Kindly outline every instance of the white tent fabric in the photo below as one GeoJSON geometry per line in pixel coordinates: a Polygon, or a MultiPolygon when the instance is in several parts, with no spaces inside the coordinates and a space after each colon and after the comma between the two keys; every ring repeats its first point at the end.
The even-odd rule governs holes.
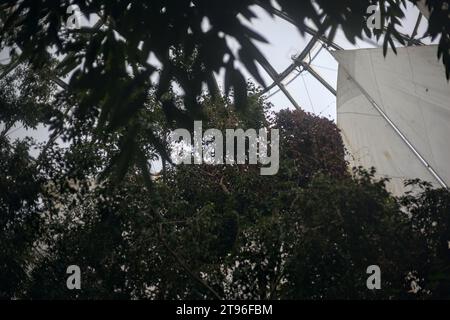
{"type": "Polygon", "coordinates": [[[443,186],[413,150],[417,151],[446,185],[450,186],[450,85],[446,79],[443,65],[437,58],[437,46],[432,46],[398,48],[398,55],[389,50],[387,57],[383,56],[382,49],[368,49],[344,51],[337,51],[333,54],[339,63],[337,95],[337,122],[350,155],[349,160],[352,166],[375,167],[379,176],[391,178],[388,189],[396,195],[404,194],[403,180],[419,178],[430,182],[437,187],[443,186]],[[401,134],[397,132],[388,121],[390,120],[401,134]],[[413,147],[402,139],[401,133],[413,147]]]}

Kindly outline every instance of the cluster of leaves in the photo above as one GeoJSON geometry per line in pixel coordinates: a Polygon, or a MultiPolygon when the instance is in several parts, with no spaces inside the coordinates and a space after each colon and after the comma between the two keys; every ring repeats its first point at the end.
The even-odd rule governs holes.
{"type": "Polygon", "coordinates": [[[5,125],[1,133],[3,136],[15,125],[19,125],[27,129],[35,129],[38,124],[49,124],[52,117],[56,117],[55,108],[51,105],[53,98],[55,88],[53,84],[45,80],[45,75],[38,70],[30,70],[29,66],[22,64],[16,68],[14,73],[8,75],[4,78],[0,80],[0,86],[2,89],[0,92],[0,117],[5,125]]]}
{"type": "Polygon", "coordinates": [[[450,243],[449,239],[450,227],[450,220],[449,216],[450,208],[450,199],[446,190],[434,190],[428,184],[411,181],[416,184],[424,191],[419,196],[415,195],[407,195],[403,197],[401,203],[410,212],[413,231],[419,238],[421,246],[416,248],[418,262],[415,266],[415,270],[418,278],[422,281],[422,291],[432,295],[435,298],[449,299],[450,273],[449,267],[450,257],[450,243]]]}
{"type": "Polygon", "coordinates": [[[25,65],[20,65],[15,69],[14,73],[0,81],[0,119],[3,127],[0,133],[0,248],[2,255],[0,262],[0,297],[13,297],[21,291],[26,280],[28,271],[34,264],[35,256],[33,252],[34,244],[40,236],[42,220],[41,216],[43,208],[40,202],[40,198],[45,179],[41,174],[35,159],[30,156],[31,148],[39,148],[35,141],[29,137],[11,142],[9,138],[9,133],[19,130],[14,126],[21,128],[34,129],[41,125],[49,124],[58,113],[51,103],[53,96],[54,88],[42,73],[36,72],[25,65]]]}
{"type": "MultiPolygon", "coordinates": [[[[249,128],[276,127],[280,129],[281,154],[279,175],[261,176],[258,166],[243,165],[227,166],[168,166],[160,179],[151,182],[147,165],[138,161],[127,168],[120,183],[112,179],[98,179],[119,151],[122,141],[121,134],[111,133],[104,139],[95,139],[95,127],[76,122],[76,138],[65,148],[55,144],[48,145],[37,161],[29,155],[29,149],[36,144],[28,139],[11,143],[7,137],[2,139],[0,164],[3,174],[0,180],[1,263],[0,294],[4,298],[103,299],[314,299],[353,298],[376,299],[448,297],[448,252],[444,247],[449,236],[449,191],[423,188],[423,192],[396,199],[386,191],[385,181],[374,181],[374,172],[356,171],[352,174],[347,172],[342,141],[336,126],[328,120],[298,111],[284,111],[268,116],[268,106],[253,87],[247,110],[236,109],[232,99],[204,96],[201,103],[207,115],[207,126],[218,128],[249,128]],[[382,290],[372,291],[366,289],[366,268],[374,263],[382,269],[382,290]],[[82,291],[66,289],[66,267],[76,264],[82,269],[82,291]],[[420,288],[416,294],[410,293],[413,280],[420,288]]],[[[154,154],[153,141],[146,139],[146,125],[152,125],[162,136],[171,125],[150,103],[147,107],[152,118],[142,117],[138,128],[140,148],[154,154]]]]}
{"type": "MultiPolygon", "coordinates": [[[[243,22],[255,18],[252,6],[257,5],[272,13],[272,1],[216,1],[204,0],[168,1],[4,1],[0,6],[0,48],[20,48],[22,61],[30,62],[32,69],[20,68],[2,82],[0,88],[0,120],[6,126],[0,136],[0,250],[0,296],[7,298],[151,298],[155,299],[246,298],[410,298],[448,297],[448,252],[443,249],[449,230],[448,211],[449,191],[426,189],[418,195],[409,195],[400,202],[387,192],[383,181],[373,181],[373,173],[347,173],[342,142],[337,129],[330,121],[300,112],[283,111],[271,118],[264,114],[266,107],[256,92],[250,91],[235,62],[240,61],[258,82],[262,82],[255,65],[265,60],[253,42],[266,40],[243,22]],[[167,166],[162,179],[151,182],[148,162],[160,156],[167,160],[166,132],[173,126],[190,127],[192,119],[207,119],[208,128],[255,128],[275,126],[281,129],[281,159],[279,175],[272,177],[260,176],[257,166],[167,166]],[[40,146],[28,139],[11,142],[7,132],[17,123],[34,129],[39,124],[50,125],[52,136],[47,144],[40,146]],[[66,30],[66,8],[76,3],[84,15],[98,14],[99,22],[96,27],[66,30]],[[366,266],[377,263],[383,270],[383,290],[373,293],[365,288],[366,266]],[[67,291],[65,269],[72,264],[80,265],[83,273],[83,291],[67,291]],[[218,97],[212,73],[226,69],[225,92],[233,94],[233,99],[218,97]],[[69,78],[68,91],[56,93],[50,81],[54,75],[69,78]],[[227,41],[228,36],[236,39],[241,48],[235,56],[227,41]],[[408,294],[411,281],[420,284],[419,295],[408,294]],[[55,142],[58,135],[70,143],[65,149],[55,142]],[[171,89],[175,83],[183,90],[183,96],[176,96],[171,89]],[[32,147],[41,149],[37,160],[29,155],[32,147]],[[55,61],[48,52],[65,56],[64,61],[55,61]],[[205,97],[203,89],[205,83],[213,94],[205,97]],[[114,175],[101,175],[113,168],[114,175]]],[[[278,0],[280,7],[297,22],[300,31],[304,31],[306,19],[311,19],[318,29],[333,36],[339,26],[352,41],[367,31],[365,17],[368,5],[380,3],[386,22],[385,44],[399,37],[396,27],[402,15],[401,1],[298,1],[278,0]]],[[[438,1],[428,1],[433,13],[430,23],[430,34],[441,37],[440,51],[448,67],[448,14],[438,1]]]]}
{"type": "MultiPolygon", "coordinates": [[[[205,84],[214,95],[218,91],[212,74],[225,68],[225,87],[226,95],[233,88],[237,106],[241,108],[247,106],[246,82],[240,70],[236,68],[237,62],[244,66],[260,84],[264,83],[256,65],[265,63],[265,59],[254,42],[266,42],[265,38],[248,25],[255,17],[254,8],[259,7],[272,15],[276,9],[274,2],[267,0],[235,0],[231,1],[189,0],[172,1],[160,0],[149,2],[125,0],[108,1],[66,0],[54,1],[4,0],[0,7],[1,30],[0,35],[0,49],[20,50],[20,60],[29,62],[36,67],[64,78],[69,78],[68,93],[76,102],[68,105],[76,110],[71,114],[79,120],[94,122],[100,131],[118,132],[122,129],[135,126],[136,119],[144,112],[150,89],[155,90],[155,97],[168,120],[183,126],[193,118],[201,118],[203,113],[199,99],[205,84]],[[69,30],[66,25],[69,18],[67,8],[71,5],[77,5],[85,18],[99,21],[94,26],[83,27],[78,30],[69,30]],[[177,83],[183,91],[181,108],[169,93],[173,83],[177,83]],[[237,40],[240,49],[235,54],[230,45],[229,39],[237,40]],[[55,61],[50,57],[56,55],[66,57],[61,61],[55,61]]],[[[296,24],[300,32],[305,32],[307,21],[312,21],[319,32],[327,35],[332,41],[338,29],[342,29],[348,39],[353,42],[364,35],[373,36],[373,32],[366,25],[367,8],[372,5],[379,5],[381,13],[385,51],[388,46],[394,47],[394,39],[404,42],[398,30],[406,7],[406,0],[347,0],[343,1],[311,0],[294,1],[288,0],[278,0],[278,5],[296,24]]],[[[427,0],[432,13],[428,33],[434,38],[440,37],[439,52],[450,76],[450,48],[448,3],[437,0],[427,0]]],[[[137,148],[121,149],[120,161],[128,165],[136,158],[142,158],[142,151],[137,148]]],[[[123,138],[127,145],[135,145],[139,138],[136,130],[122,130],[123,138]]],[[[164,149],[156,133],[152,132],[155,140],[154,145],[163,155],[164,149]]]]}
{"type": "MultiPolygon", "coordinates": [[[[448,1],[440,0],[425,0],[431,14],[429,21],[429,26],[427,32],[428,35],[434,40],[440,37],[439,42],[438,57],[442,59],[445,66],[446,70],[447,79],[450,78],[450,5],[448,1]]],[[[414,4],[419,0],[413,0],[414,4]]]]}
{"type": "Polygon", "coordinates": [[[35,166],[29,159],[28,150],[31,144],[30,140],[19,141],[11,145],[7,140],[0,137],[0,169],[2,173],[0,177],[0,251],[2,252],[0,262],[0,297],[6,297],[13,298],[22,288],[27,278],[27,270],[33,263],[34,259],[32,251],[33,244],[39,236],[41,220],[39,216],[41,209],[38,203],[41,182],[35,166]]]}
{"type": "Polygon", "coordinates": [[[290,180],[294,174],[298,176],[299,185],[304,185],[310,182],[311,178],[316,174],[322,171],[328,175],[338,178],[348,175],[347,163],[343,160],[345,156],[343,144],[337,127],[332,121],[316,117],[301,111],[293,113],[286,110],[281,110],[277,115],[275,119],[275,127],[280,129],[283,140],[283,152],[280,157],[290,180]]]}

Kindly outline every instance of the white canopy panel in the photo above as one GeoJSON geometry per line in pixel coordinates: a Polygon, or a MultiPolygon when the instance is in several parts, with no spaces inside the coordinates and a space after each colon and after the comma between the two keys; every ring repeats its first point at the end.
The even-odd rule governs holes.
{"type": "Polygon", "coordinates": [[[446,79],[443,65],[437,58],[437,46],[421,46],[417,47],[398,48],[398,56],[390,51],[385,59],[381,49],[369,49],[345,51],[336,51],[334,55],[339,63],[337,106],[337,123],[342,132],[344,142],[350,154],[351,166],[376,167],[378,175],[388,177],[392,180],[388,187],[395,195],[404,193],[403,180],[418,178],[430,182],[437,187],[442,186],[437,179],[414,152],[413,148],[421,155],[447,186],[450,185],[450,85],[446,79]],[[400,135],[383,116],[383,112],[401,133],[400,135]],[[412,148],[401,138],[402,134],[413,147],[412,148]]]}

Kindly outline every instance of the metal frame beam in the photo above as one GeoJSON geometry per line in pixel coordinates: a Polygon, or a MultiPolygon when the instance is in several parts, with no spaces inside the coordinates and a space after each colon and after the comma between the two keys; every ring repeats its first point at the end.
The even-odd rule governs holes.
{"type": "MultiPolygon", "coordinates": [[[[279,17],[296,26],[296,22],[290,16],[283,12],[274,8],[270,8],[270,12],[279,17]]],[[[328,46],[336,50],[341,50],[342,48],[337,45],[332,41],[329,39],[324,35],[320,35],[319,39],[323,42],[328,46]]],[[[308,33],[309,34],[313,35],[317,34],[317,31],[311,28],[306,26],[304,31],[308,33]]],[[[401,36],[403,40],[407,42],[411,40],[409,36],[402,33],[400,33],[400,37],[401,36]]],[[[412,44],[417,45],[423,45],[423,44],[420,40],[412,39],[412,44]]],[[[386,29],[386,27],[384,31],[388,30],[386,29]]]]}
{"type": "Polygon", "coordinates": [[[323,85],[324,85],[327,90],[331,92],[335,97],[337,94],[336,90],[324,79],[311,67],[311,65],[303,61],[300,62],[295,62],[297,63],[303,67],[306,70],[323,85]]]}
{"type": "MultiPolygon", "coordinates": [[[[325,35],[321,34],[317,31],[312,28],[305,26],[304,31],[309,34],[313,36],[317,36],[319,40],[323,42],[326,45],[336,50],[342,50],[342,47],[339,46],[332,41],[329,40],[325,35]]],[[[294,25],[294,26],[297,25],[295,21],[288,15],[282,11],[272,7],[269,8],[265,7],[267,9],[273,14],[294,25]]]]}
{"type": "Polygon", "coordinates": [[[269,62],[263,57],[262,56],[262,61],[259,61],[260,64],[269,75],[272,79],[293,105],[296,109],[301,109],[297,102],[296,101],[291,95],[283,84],[280,79],[280,76],[269,62]]]}
{"type": "MultiPolygon", "coordinates": [[[[322,42],[324,46],[331,48],[335,50],[342,50],[343,48],[338,45],[319,32],[309,27],[305,27],[305,32],[313,36],[313,37],[307,45],[302,51],[299,56],[295,58],[293,63],[274,79],[272,78],[274,82],[263,90],[261,94],[265,94],[266,93],[276,86],[278,86],[284,93],[286,90],[281,82],[295,70],[300,63],[302,63],[305,58],[310,52],[314,46],[318,41],[322,42]]],[[[270,12],[275,15],[294,25],[296,25],[295,21],[285,13],[281,11],[274,8],[270,8],[270,12]]],[[[315,73],[317,76],[319,74],[315,73]]]]}
{"type": "Polygon", "coordinates": [[[403,133],[389,117],[376,102],[362,86],[347,72],[349,79],[356,85],[366,98],[377,111],[402,140],[413,153],[443,188],[447,189],[448,187],[444,181],[439,175],[427,161],[414,146],[403,133]]]}
{"type": "MultiPolygon", "coordinates": [[[[293,72],[296,68],[297,67],[295,63],[293,63],[281,73],[279,74],[272,84],[267,87],[263,90],[261,94],[265,94],[266,93],[276,86],[288,76],[293,72]]],[[[312,38],[303,50],[295,60],[303,60],[309,53],[317,42],[318,41],[318,37],[317,35],[312,38]]]]}

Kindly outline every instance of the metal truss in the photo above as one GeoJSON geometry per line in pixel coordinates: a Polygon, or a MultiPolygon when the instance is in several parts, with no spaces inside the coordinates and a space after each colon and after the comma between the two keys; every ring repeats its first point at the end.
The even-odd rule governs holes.
{"type": "MultiPolygon", "coordinates": [[[[269,74],[274,82],[266,87],[261,93],[261,95],[265,94],[275,87],[279,87],[280,91],[282,91],[291,102],[295,108],[299,109],[299,105],[290,94],[283,83],[284,80],[300,67],[300,73],[306,71],[316,79],[331,93],[336,96],[336,90],[312,68],[311,62],[306,62],[305,58],[311,55],[311,53],[316,43],[321,43],[321,45],[329,51],[336,50],[342,50],[344,49],[334,42],[322,33],[309,27],[306,27],[305,32],[312,36],[312,38],[299,55],[293,58],[292,64],[286,68],[283,72],[279,74],[269,65],[263,66],[265,70],[268,69],[273,69],[269,74]]],[[[420,46],[424,44],[416,38],[419,26],[423,17],[423,13],[419,13],[414,29],[411,35],[400,34],[401,38],[408,46],[415,45],[420,46]]],[[[283,12],[272,7],[271,13],[288,22],[296,26],[296,22],[290,16],[283,12]]]]}

